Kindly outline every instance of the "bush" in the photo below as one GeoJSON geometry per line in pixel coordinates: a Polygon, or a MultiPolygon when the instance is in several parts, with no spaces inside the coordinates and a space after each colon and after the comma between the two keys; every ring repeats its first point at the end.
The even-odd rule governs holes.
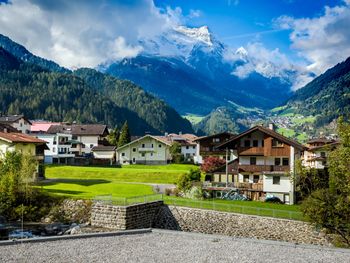
{"type": "Polygon", "coordinates": [[[177,183],[177,188],[181,191],[185,192],[191,189],[193,182],[199,182],[201,178],[201,172],[197,169],[191,169],[188,173],[184,174],[181,175],[177,183]]]}
{"type": "Polygon", "coordinates": [[[201,170],[204,172],[209,173],[214,171],[218,168],[224,165],[225,165],[226,161],[225,160],[218,157],[212,156],[208,156],[210,157],[205,158],[203,163],[201,167],[201,170]]]}

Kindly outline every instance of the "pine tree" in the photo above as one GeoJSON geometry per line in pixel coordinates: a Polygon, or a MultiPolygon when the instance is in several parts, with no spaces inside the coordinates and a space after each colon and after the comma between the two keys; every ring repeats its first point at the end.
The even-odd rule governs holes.
{"type": "Polygon", "coordinates": [[[131,141],[130,134],[129,130],[128,123],[126,120],[121,129],[121,130],[118,142],[118,147],[120,147],[130,142],[131,141]]]}
{"type": "Polygon", "coordinates": [[[118,146],[119,136],[120,138],[120,132],[117,126],[116,128],[115,128],[111,131],[107,137],[108,142],[112,145],[114,146],[118,146]]]}

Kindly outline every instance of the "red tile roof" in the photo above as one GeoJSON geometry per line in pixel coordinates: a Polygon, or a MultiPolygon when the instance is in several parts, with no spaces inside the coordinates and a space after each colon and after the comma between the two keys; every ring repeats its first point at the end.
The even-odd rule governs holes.
{"type": "Polygon", "coordinates": [[[43,140],[21,133],[8,133],[0,132],[0,139],[13,143],[29,143],[42,144],[46,144],[47,142],[43,140]]]}

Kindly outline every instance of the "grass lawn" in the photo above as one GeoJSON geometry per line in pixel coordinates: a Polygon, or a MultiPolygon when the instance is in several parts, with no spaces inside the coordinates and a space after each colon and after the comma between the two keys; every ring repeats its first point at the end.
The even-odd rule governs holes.
{"type": "Polygon", "coordinates": [[[189,114],[182,116],[182,117],[190,121],[192,125],[193,124],[196,124],[200,122],[204,117],[204,116],[197,115],[193,114],[189,114]]]}
{"type": "Polygon", "coordinates": [[[302,214],[299,209],[299,205],[288,205],[268,203],[256,201],[233,201],[216,199],[201,201],[183,198],[175,197],[171,197],[165,196],[163,201],[167,204],[172,205],[206,209],[226,212],[230,212],[271,217],[284,218],[298,220],[304,220],[302,214]]]}
{"type": "Polygon", "coordinates": [[[191,169],[196,169],[199,167],[192,165],[185,165],[172,164],[168,165],[161,165],[157,166],[143,165],[126,165],[121,168],[97,167],[65,166],[47,166],[45,171],[46,177],[50,179],[54,178],[67,179],[98,179],[109,180],[115,182],[136,182],[147,183],[170,184],[175,183],[179,175],[186,173],[191,169]]]}
{"type": "Polygon", "coordinates": [[[47,179],[54,179],[47,183],[43,183],[39,186],[45,191],[52,194],[77,198],[83,198],[90,199],[100,195],[111,195],[114,197],[128,197],[149,195],[154,193],[151,185],[143,184],[144,183],[167,184],[172,184],[176,182],[178,176],[187,172],[191,169],[197,167],[193,165],[180,165],[173,164],[169,165],[156,166],[140,165],[135,165],[123,166],[122,168],[98,167],[64,166],[47,166],[45,171],[47,179]]]}

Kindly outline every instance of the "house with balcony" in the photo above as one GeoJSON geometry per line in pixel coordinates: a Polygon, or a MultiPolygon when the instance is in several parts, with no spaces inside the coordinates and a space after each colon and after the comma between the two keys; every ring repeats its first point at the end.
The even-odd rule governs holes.
{"type": "Polygon", "coordinates": [[[317,138],[311,140],[307,142],[306,147],[307,145],[307,149],[304,153],[302,159],[302,163],[304,167],[319,169],[326,169],[328,166],[328,160],[329,152],[335,149],[339,144],[339,142],[335,140],[331,140],[324,138],[317,138]]]}
{"type": "Polygon", "coordinates": [[[105,137],[109,134],[108,129],[106,125],[96,124],[62,124],[58,125],[52,125],[48,128],[47,133],[50,134],[64,134],[71,135],[69,141],[70,145],[70,151],[74,156],[79,157],[87,157],[92,156],[92,149],[97,146],[106,144],[105,137]]]}
{"type": "Polygon", "coordinates": [[[37,177],[43,177],[44,175],[43,162],[44,164],[44,152],[47,148],[46,141],[22,133],[16,132],[7,133],[3,132],[0,132],[0,158],[4,154],[9,151],[16,151],[24,154],[28,154],[32,156],[36,159],[38,163],[37,170],[37,177]]]}
{"type": "Polygon", "coordinates": [[[31,133],[30,132],[32,123],[23,115],[21,114],[19,115],[14,115],[0,116],[0,123],[9,125],[21,132],[25,134],[31,133]]]}
{"type": "MultiPolygon", "coordinates": [[[[227,132],[222,132],[224,133],[215,134],[213,135],[200,137],[194,140],[194,141],[197,145],[196,146],[196,153],[194,157],[194,163],[197,164],[202,164],[204,159],[208,156],[217,156],[217,157],[225,159],[226,157],[226,150],[224,149],[218,148],[216,147],[226,142],[231,139],[234,135],[234,134],[227,132]]],[[[231,159],[231,153],[228,158],[231,159]]]]}
{"type": "Polygon", "coordinates": [[[170,150],[171,142],[164,136],[160,136],[146,135],[118,148],[117,149],[117,162],[124,165],[129,164],[168,164],[171,160],[170,150]]]}
{"type": "Polygon", "coordinates": [[[278,197],[283,203],[293,204],[295,199],[294,192],[294,182],[291,178],[295,175],[295,161],[301,158],[302,154],[306,147],[274,131],[272,127],[268,128],[261,126],[256,126],[233,137],[227,141],[215,147],[222,151],[229,151],[233,157],[225,166],[224,175],[222,169],[218,171],[213,171],[212,186],[207,187],[208,190],[223,191],[234,189],[243,193],[253,200],[261,200],[269,196],[273,196],[278,197]],[[216,184],[216,188],[212,188],[216,184]],[[217,186],[221,187],[219,190],[217,186]]]}
{"type": "Polygon", "coordinates": [[[199,138],[195,135],[191,134],[184,134],[180,133],[178,134],[172,133],[167,135],[165,135],[163,139],[168,141],[171,145],[175,142],[179,143],[181,146],[181,153],[184,158],[184,161],[189,163],[193,163],[196,155],[197,149],[197,143],[194,141],[199,138]]]}
{"type": "Polygon", "coordinates": [[[45,150],[44,155],[45,155],[44,162],[47,164],[70,164],[73,162],[75,155],[72,151],[72,134],[60,133],[53,134],[45,133],[39,133],[34,135],[38,138],[46,141],[48,149],[45,150]]]}

